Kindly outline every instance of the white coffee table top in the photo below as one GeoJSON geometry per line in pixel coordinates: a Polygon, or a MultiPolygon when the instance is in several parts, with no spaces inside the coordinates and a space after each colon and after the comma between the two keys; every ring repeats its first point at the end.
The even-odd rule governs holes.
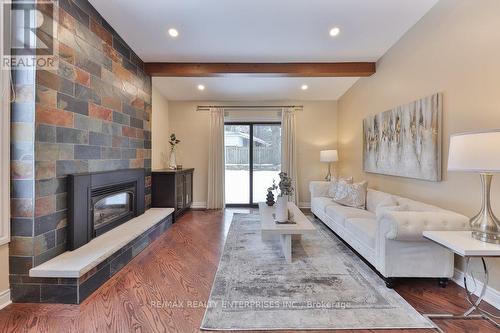
{"type": "Polygon", "coordinates": [[[472,238],[471,231],[424,231],[423,234],[424,237],[447,248],[456,254],[465,257],[500,257],[500,245],[483,242],[472,238]]]}
{"type": "Polygon", "coordinates": [[[297,235],[301,234],[312,233],[316,231],[316,229],[309,219],[304,215],[296,205],[292,203],[288,203],[289,209],[294,216],[293,220],[297,223],[295,224],[278,224],[274,221],[273,214],[276,208],[267,206],[263,201],[259,205],[259,213],[261,217],[261,221],[262,233],[264,234],[285,235],[283,234],[293,235],[297,235]]]}

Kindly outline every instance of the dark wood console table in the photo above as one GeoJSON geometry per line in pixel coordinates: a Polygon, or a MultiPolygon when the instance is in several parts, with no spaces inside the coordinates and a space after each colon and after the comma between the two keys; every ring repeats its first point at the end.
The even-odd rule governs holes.
{"type": "Polygon", "coordinates": [[[152,207],[169,208],[175,208],[174,219],[180,216],[191,206],[193,199],[193,180],[194,168],[189,169],[173,170],[158,170],[152,171],[152,207]]]}

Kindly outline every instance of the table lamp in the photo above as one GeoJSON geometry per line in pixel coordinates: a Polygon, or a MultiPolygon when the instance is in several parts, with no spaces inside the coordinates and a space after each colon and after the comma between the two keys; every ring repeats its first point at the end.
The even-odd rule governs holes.
{"type": "Polygon", "coordinates": [[[450,141],[448,170],[475,173],[479,173],[482,184],[482,207],[479,213],[471,219],[472,237],[481,241],[496,244],[500,244],[500,221],[494,214],[491,205],[491,201],[490,197],[493,174],[500,172],[500,130],[485,131],[452,135],[450,141]]]}
{"type": "Polygon", "coordinates": [[[320,161],[328,163],[328,173],[326,177],[325,178],[326,181],[331,181],[331,163],[333,162],[337,162],[338,160],[338,154],[337,150],[322,150],[324,151],[320,151],[320,161]]]}

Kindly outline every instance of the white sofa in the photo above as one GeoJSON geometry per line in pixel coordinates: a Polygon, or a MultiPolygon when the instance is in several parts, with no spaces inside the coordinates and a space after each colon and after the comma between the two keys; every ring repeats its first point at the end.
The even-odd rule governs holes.
{"type": "Polygon", "coordinates": [[[311,203],[311,212],[362,256],[384,277],[388,287],[392,287],[394,278],[406,277],[439,278],[440,285],[445,286],[448,280],[454,273],[454,254],[446,249],[423,238],[422,233],[427,230],[467,230],[469,226],[469,219],[465,216],[433,206],[390,194],[369,189],[367,195],[366,210],[348,207],[337,204],[327,195],[331,183],[315,181],[310,183],[311,203]],[[405,211],[400,211],[386,204],[393,201],[395,206],[399,206],[405,211]],[[384,204],[388,207],[381,208],[384,204]]]}

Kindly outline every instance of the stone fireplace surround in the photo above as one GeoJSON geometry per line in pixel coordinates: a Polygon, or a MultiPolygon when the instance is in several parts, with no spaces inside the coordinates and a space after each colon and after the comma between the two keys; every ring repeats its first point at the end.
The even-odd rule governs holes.
{"type": "Polygon", "coordinates": [[[132,188],[133,193],[132,203],[133,209],[129,215],[115,221],[105,228],[110,229],[128,220],[132,217],[138,216],[143,214],[145,210],[145,196],[144,189],[145,169],[128,169],[126,170],[121,170],[105,172],[74,174],[68,176],[69,234],[69,249],[74,250],[88,243],[100,233],[94,227],[93,200],[96,192],[104,192],[109,189],[116,189],[121,187],[132,188]]]}
{"type": "Polygon", "coordinates": [[[30,280],[38,282],[36,291],[30,293],[30,287],[21,299],[25,302],[60,303],[79,304],[143,250],[172,224],[172,217],[173,209],[151,209],[145,213],[144,169],[128,169],[112,171],[76,174],[68,175],[68,207],[69,251],[62,254],[29,270],[30,280]],[[107,189],[121,189],[133,189],[132,209],[131,213],[115,221],[108,229],[97,234],[93,227],[93,207],[94,193],[106,193],[107,189]]]}
{"type": "Polygon", "coordinates": [[[24,299],[25,302],[79,304],[83,301],[156,239],[172,225],[173,208],[153,208],[140,215],[93,239],[86,244],[73,251],[68,251],[36,267],[30,269],[29,274],[30,278],[40,280],[39,293],[35,293],[30,298],[28,294],[24,299]]]}

